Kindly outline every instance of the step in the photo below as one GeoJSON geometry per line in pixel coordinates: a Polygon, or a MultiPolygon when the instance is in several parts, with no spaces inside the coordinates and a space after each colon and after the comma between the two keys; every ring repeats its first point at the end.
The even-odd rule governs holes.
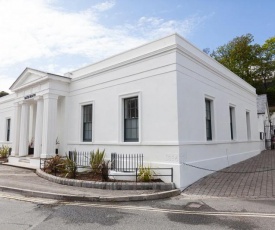
{"type": "Polygon", "coordinates": [[[18,163],[3,163],[3,165],[5,165],[15,167],[27,169],[34,170],[35,172],[36,168],[35,166],[32,166],[28,163],[20,162],[16,162],[18,163]]]}
{"type": "Polygon", "coordinates": [[[28,158],[21,158],[20,157],[19,162],[26,163],[30,163],[30,159],[28,158]]]}

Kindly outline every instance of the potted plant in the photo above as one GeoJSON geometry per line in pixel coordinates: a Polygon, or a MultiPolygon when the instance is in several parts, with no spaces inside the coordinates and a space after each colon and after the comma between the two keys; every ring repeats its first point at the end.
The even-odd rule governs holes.
{"type": "Polygon", "coordinates": [[[28,150],[28,155],[33,155],[34,153],[34,139],[33,137],[29,143],[28,150]]]}
{"type": "Polygon", "coordinates": [[[56,144],[55,153],[58,154],[58,148],[60,143],[58,137],[56,139],[56,144]]]}
{"type": "Polygon", "coordinates": [[[9,153],[10,151],[8,150],[10,150],[9,146],[2,145],[2,147],[0,147],[0,161],[5,162],[9,161],[8,160],[9,153]]]}

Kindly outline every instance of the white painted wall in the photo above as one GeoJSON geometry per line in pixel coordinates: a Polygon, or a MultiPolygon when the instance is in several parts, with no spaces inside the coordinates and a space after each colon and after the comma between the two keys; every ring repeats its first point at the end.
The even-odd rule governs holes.
{"type": "Polygon", "coordinates": [[[262,149],[262,144],[259,140],[259,133],[257,127],[257,114],[255,89],[239,78],[202,52],[197,50],[189,44],[179,41],[183,48],[182,52],[178,52],[177,57],[178,82],[177,86],[178,92],[179,132],[179,149],[180,155],[178,160],[181,168],[181,187],[185,187],[202,177],[212,172],[187,166],[184,163],[212,170],[218,170],[258,154],[262,149]],[[205,103],[205,98],[210,98],[213,102],[213,113],[212,124],[213,140],[207,141],[206,136],[205,103]],[[234,140],[231,140],[229,107],[235,107],[236,128],[234,140]],[[246,112],[249,111],[250,115],[251,138],[248,140],[247,133],[246,112]],[[184,49],[193,52],[191,53],[184,52],[184,49]]]}
{"type": "Polygon", "coordinates": [[[110,152],[125,153],[144,153],[146,161],[153,165],[154,162],[159,163],[164,163],[166,158],[165,154],[171,152],[178,152],[177,143],[178,143],[177,116],[176,72],[175,69],[175,53],[155,57],[127,66],[115,69],[90,78],[72,80],[69,107],[69,117],[68,144],[68,150],[85,150],[90,151],[97,148],[106,149],[107,156],[110,157],[110,152]],[[133,95],[138,95],[140,108],[140,143],[123,143],[122,112],[122,98],[127,97],[133,95]],[[86,143],[81,141],[82,136],[81,123],[81,105],[92,103],[94,106],[93,143],[86,143]]]}
{"type": "MultiPolygon", "coordinates": [[[[5,145],[11,146],[12,141],[8,142],[6,141],[7,129],[7,119],[10,118],[11,120],[11,130],[12,130],[13,122],[12,124],[14,114],[13,113],[14,109],[13,104],[14,97],[15,95],[11,94],[13,95],[9,95],[0,98],[0,146],[5,145]]],[[[12,139],[12,131],[10,138],[12,139]]]]}

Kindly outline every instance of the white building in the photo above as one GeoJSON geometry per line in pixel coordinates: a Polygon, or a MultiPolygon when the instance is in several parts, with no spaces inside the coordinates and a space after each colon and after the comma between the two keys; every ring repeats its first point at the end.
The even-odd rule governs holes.
{"type": "Polygon", "coordinates": [[[122,153],[143,153],[145,162],[154,167],[174,167],[174,183],[182,189],[210,172],[184,165],[184,163],[212,169],[220,169],[258,154],[263,148],[262,142],[259,137],[257,122],[257,106],[255,89],[233,73],[178,35],[174,34],[128,51],[61,76],[27,68],[23,72],[10,88],[14,93],[0,99],[0,143],[12,145],[12,152],[9,161],[15,163],[28,154],[28,145],[34,138],[34,154],[29,163],[37,165],[37,158],[55,155],[57,137],[59,141],[58,151],[61,155],[70,150],[89,151],[99,148],[105,150],[109,158],[111,152],[122,153]]]}
{"type": "Polygon", "coordinates": [[[258,129],[260,133],[260,139],[265,141],[261,143],[264,145],[262,148],[270,149],[271,147],[271,136],[272,136],[274,132],[273,129],[274,121],[272,122],[270,115],[268,103],[267,96],[266,94],[262,94],[257,96],[257,104],[258,124],[258,129]]]}

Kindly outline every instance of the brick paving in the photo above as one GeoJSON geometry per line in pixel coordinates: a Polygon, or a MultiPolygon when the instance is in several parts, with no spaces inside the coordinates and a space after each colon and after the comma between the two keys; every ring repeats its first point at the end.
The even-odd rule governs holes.
{"type": "Polygon", "coordinates": [[[255,198],[275,198],[275,150],[265,150],[260,154],[254,157],[236,164],[207,176],[199,180],[184,190],[182,194],[193,195],[209,196],[220,197],[232,197],[255,198]],[[220,171],[231,172],[233,173],[225,173],[220,171]],[[247,173],[252,172],[254,173],[247,173]]]}

